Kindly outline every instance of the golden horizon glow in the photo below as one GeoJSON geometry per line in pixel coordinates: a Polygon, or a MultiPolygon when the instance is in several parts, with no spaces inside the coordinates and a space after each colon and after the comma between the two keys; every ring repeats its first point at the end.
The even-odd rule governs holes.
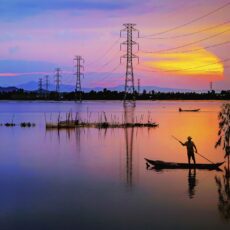
{"type": "Polygon", "coordinates": [[[157,58],[157,61],[146,61],[144,65],[149,68],[161,71],[170,72],[175,72],[176,74],[183,75],[222,75],[224,71],[223,63],[221,61],[216,55],[203,48],[196,52],[186,53],[181,52],[169,53],[158,53],[147,55],[149,59],[150,58],[157,58]]]}

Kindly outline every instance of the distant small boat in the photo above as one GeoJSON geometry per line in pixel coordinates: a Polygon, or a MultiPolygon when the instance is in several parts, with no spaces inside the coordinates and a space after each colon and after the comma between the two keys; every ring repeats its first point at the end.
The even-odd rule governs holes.
{"type": "Polygon", "coordinates": [[[199,109],[195,109],[187,110],[179,108],[179,112],[199,112],[201,110],[199,109]]]}
{"type": "Polygon", "coordinates": [[[215,170],[219,170],[219,167],[225,162],[221,162],[213,164],[191,164],[185,163],[167,162],[157,160],[153,160],[147,159],[145,157],[146,162],[151,165],[155,167],[154,168],[159,170],[162,169],[194,169],[192,168],[199,169],[215,170]]]}

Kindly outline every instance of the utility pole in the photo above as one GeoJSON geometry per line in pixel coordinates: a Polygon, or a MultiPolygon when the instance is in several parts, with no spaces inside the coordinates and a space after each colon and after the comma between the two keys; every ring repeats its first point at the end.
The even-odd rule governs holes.
{"type": "Polygon", "coordinates": [[[126,47],[126,54],[122,55],[120,60],[120,62],[122,58],[125,58],[126,60],[126,68],[125,85],[125,89],[124,104],[131,104],[135,106],[135,91],[134,80],[133,63],[133,59],[136,58],[138,59],[138,63],[139,61],[139,57],[133,53],[133,46],[135,46],[137,45],[139,51],[139,44],[133,40],[133,33],[136,32],[137,34],[138,39],[139,37],[139,31],[135,28],[136,24],[128,23],[122,25],[125,27],[125,28],[120,31],[120,37],[122,37],[122,33],[124,33],[125,31],[126,37],[126,41],[120,44],[120,50],[124,44],[126,47]]]}
{"type": "Polygon", "coordinates": [[[56,68],[55,71],[56,71],[55,76],[56,90],[56,91],[59,95],[60,91],[60,87],[61,79],[60,80],[61,76],[60,73],[61,69],[60,68],[56,68]]]}
{"type": "Polygon", "coordinates": [[[84,65],[83,67],[84,61],[84,59],[80,56],[75,56],[74,61],[75,62],[74,67],[76,68],[76,72],[73,74],[76,75],[76,87],[75,85],[76,100],[77,100],[81,101],[82,99],[82,94],[81,83],[81,79],[82,75],[84,78],[84,74],[82,72],[82,68],[84,71],[84,65]]]}
{"type": "Polygon", "coordinates": [[[42,89],[43,91],[42,86],[42,78],[39,78],[38,83],[38,90],[40,97],[42,94],[42,89]]]}

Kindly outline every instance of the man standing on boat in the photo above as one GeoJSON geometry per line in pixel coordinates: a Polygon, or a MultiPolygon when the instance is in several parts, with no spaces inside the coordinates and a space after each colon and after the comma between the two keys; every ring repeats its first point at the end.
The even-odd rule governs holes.
{"type": "Polygon", "coordinates": [[[190,165],[190,160],[192,157],[193,162],[195,163],[193,164],[196,164],[194,151],[194,149],[197,154],[197,149],[193,141],[192,142],[192,138],[190,136],[186,139],[189,139],[184,143],[180,141],[179,141],[182,145],[187,147],[188,162],[190,165]]]}

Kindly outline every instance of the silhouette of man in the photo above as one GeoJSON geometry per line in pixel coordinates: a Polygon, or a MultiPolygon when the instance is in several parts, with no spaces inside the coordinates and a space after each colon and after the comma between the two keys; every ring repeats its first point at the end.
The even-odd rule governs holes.
{"type": "Polygon", "coordinates": [[[192,138],[190,136],[186,139],[188,140],[184,143],[180,141],[180,142],[182,145],[187,147],[187,150],[188,162],[190,164],[191,157],[194,163],[195,164],[196,164],[194,151],[194,149],[197,154],[197,149],[193,141],[192,142],[192,138]]]}

